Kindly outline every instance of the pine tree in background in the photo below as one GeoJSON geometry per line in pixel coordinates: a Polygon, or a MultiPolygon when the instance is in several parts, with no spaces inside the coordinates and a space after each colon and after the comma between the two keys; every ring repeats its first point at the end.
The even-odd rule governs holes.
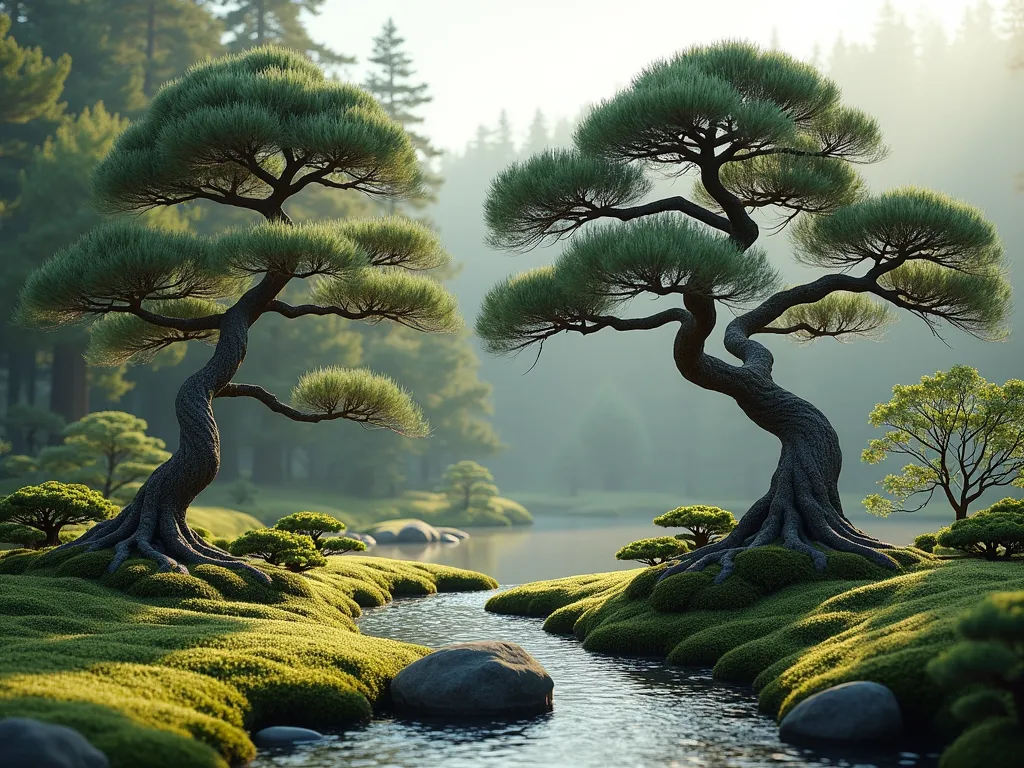
{"type": "Polygon", "coordinates": [[[96,0],[108,6],[112,35],[143,52],[141,89],[147,99],[153,96],[161,84],[179,75],[194,63],[220,53],[223,22],[194,0],[96,0]]]}
{"type": "MultiPolygon", "coordinates": [[[[109,151],[118,135],[127,127],[128,121],[108,112],[101,102],[92,109],[83,109],[77,117],[68,119],[34,154],[32,163],[23,171],[19,210],[11,223],[18,228],[10,251],[11,257],[2,266],[4,291],[13,307],[18,290],[30,272],[54,253],[104,220],[104,216],[89,204],[90,177],[94,167],[109,151]]],[[[89,334],[84,329],[75,326],[45,339],[34,333],[23,334],[22,343],[38,348],[52,347],[50,409],[70,423],[84,417],[90,409],[89,376],[84,357],[89,334]]],[[[184,223],[174,210],[146,213],[146,220],[166,228],[181,229],[184,223]]],[[[124,393],[126,384],[116,369],[102,381],[109,392],[124,393]]]]}
{"type": "Polygon", "coordinates": [[[540,152],[549,147],[550,143],[550,136],[548,130],[547,120],[541,110],[537,109],[528,129],[527,136],[523,149],[523,154],[529,156],[540,152]]]}
{"type": "Polygon", "coordinates": [[[266,44],[277,44],[303,53],[324,67],[342,66],[354,63],[355,58],[337,52],[324,45],[315,42],[302,22],[301,15],[305,12],[315,16],[320,13],[324,0],[215,0],[216,4],[225,10],[222,17],[229,34],[228,48],[237,52],[266,44]]]}
{"type": "Polygon", "coordinates": [[[150,229],[122,220],[99,226],[45,263],[26,283],[18,312],[22,320],[48,329],[91,320],[90,358],[96,363],[113,364],[143,359],[172,344],[198,339],[215,345],[209,361],[184,382],[174,403],[181,431],[177,450],[153,474],[115,520],[96,526],[70,545],[95,550],[114,547],[113,571],[136,549],[166,570],[185,571],[185,564],[210,563],[245,569],[245,564],[198,538],[185,522],[187,507],[216,477],[219,466],[219,432],[211,410],[214,397],[247,397],[294,421],[312,423],[343,418],[417,436],[427,432],[421,412],[392,380],[361,370],[322,368],[300,377],[288,405],[260,386],[232,382],[245,356],[251,326],[269,312],[292,319],[328,315],[371,322],[393,321],[423,331],[450,331],[459,323],[455,300],[434,280],[411,272],[441,267],[449,258],[432,233],[420,225],[392,218],[294,225],[283,207],[289,199],[311,184],[384,198],[418,193],[420,180],[415,150],[408,136],[365,91],[327,79],[317,64],[282,48],[263,47],[195,68],[159,93],[144,117],[124,132],[94,174],[94,187],[101,207],[112,212],[140,211],[202,199],[259,213],[265,222],[213,238],[150,229]],[[289,282],[316,277],[309,303],[294,305],[279,298],[289,282]]]}
{"type": "MultiPolygon", "coordinates": [[[[14,20],[11,32],[21,44],[40,47],[45,55],[52,57],[68,55],[73,63],[62,96],[67,103],[67,110],[73,113],[102,101],[110,111],[125,115],[134,113],[145,105],[146,98],[143,92],[144,68],[144,50],[114,33],[114,20],[121,11],[116,0],[0,0],[0,12],[10,14],[14,20]]],[[[32,146],[42,143],[40,137],[32,146]]]]}
{"type": "Polygon", "coordinates": [[[886,155],[877,123],[864,113],[841,104],[839,87],[805,63],[742,42],[695,47],[645,69],[627,89],[596,107],[578,127],[573,150],[549,151],[512,166],[494,180],[485,208],[493,246],[515,251],[560,238],[573,238],[555,264],[518,275],[495,286],[484,300],[476,330],[493,353],[513,353],[543,343],[561,332],[636,331],[673,328],[672,360],[681,375],[696,386],[730,396],[752,422],[781,441],[781,455],[768,492],[750,508],[732,534],[666,570],[666,574],[721,563],[720,581],[728,576],[738,552],[778,541],[825,567],[823,547],[855,553],[892,569],[897,564],[883,552],[890,546],[859,531],[844,515],[837,486],[843,458],[836,430],[817,407],[777,385],[773,377],[774,356],[755,336],[781,335],[800,340],[874,335],[895,318],[890,306],[910,312],[934,328],[944,323],[980,338],[1003,338],[1011,304],[1004,254],[994,228],[976,208],[925,190],[908,187],[869,197],[852,164],[877,161],[886,155]],[[816,280],[784,289],[766,254],[755,246],[761,230],[750,214],[762,208],[776,208],[782,226],[799,215],[793,234],[799,263],[830,271],[816,280]],[[675,195],[639,205],[651,190],[648,168],[697,173],[693,200],[675,195]],[[706,351],[721,306],[737,309],[724,331],[724,347],[740,364],[732,364],[706,351]],[[621,311],[643,294],[675,298],[675,305],[647,316],[632,317],[621,311]],[[618,220],[577,233],[585,223],[618,220]]]}
{"type": "Polygon", "coordinates": [[[54,119],[59,116],[62,109],[58,102],[71,66],[70,56],[64,55],[55,61],[44,56],[40,48],[21,48],[15,39],[9,36],[11,21],[9,16],[0,13],[0,123],[21,124],[43,118],[54,119]]]}
{"type": "Polygon", "coordinates": [[[373,51],[368,61],[376,67],[366,75],[364,87],[378,99],[389,116],[404,127],[412,139],[421,160],[425,165],[425,185],[429,193],[423,200],[418,202],[420,206],[436,200],[436,191],[442,182],[440,177],[429,173],[429,162],[441,155],[441,151],[434,147],[426,136],[413,129],[422,123],[423,119],[416,111],[433,100],[428,94],[428,85],[424,83],[412,83],[416,71],[412,66],[412,61],[403,48],[406,39],[399,36],[393,20],[389,18],[384,25],[380,35],[373,40],[373,51]]]}

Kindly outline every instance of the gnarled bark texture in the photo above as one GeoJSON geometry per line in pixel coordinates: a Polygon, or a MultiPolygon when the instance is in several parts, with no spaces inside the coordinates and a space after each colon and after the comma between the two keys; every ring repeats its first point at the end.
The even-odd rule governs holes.
{"type": "Polygon", "coordinates": [[[716,323],[714,302],[698,297],[687,297],[686,304],[693,320],[679,328],[674,347],[676,367],[686,379],[703,388],[717,391],[732,397],[752,422],[779,439],[781,446],[779,462],[767,493],[755,502],[727,537],[681,557],[661,577],[684,571],[700,570],[716,562],[723,566],[715,581],[722,581],[732,573],[734,557],[745,549],[777,543],[810,556],[819,571],[825,567],[825,548],[858,554],[886,567],[895,567],[895,562],[879,550],[893,547],[859,530],[845,517],[837,488],[843,460],[838,435],[824,414],[810,403],[777,385],[772,378],[773,357],[768,349],[748,335],[761,326],[755,312],[738,317],[727,326],[724,346],[743,363],[734,366],[704,352],[704,343],[716,323]]]}
{"type": "Polygon", "coordinates": [[[230,382],[245,358],[249,328],[288,280],[269,273],[222,316],[216,348],[206,365],[187,379],[179,390],[174,404],[180,432],[179,447],[168,460],[154,471],[129,504],[114,518],[97,525],[66,547],[86,547],[91,551],[113,547],[116,553],[109,570],[114,571],[135,551],[159,564],[161,569],[187,573],[186,565],[209,564],[248,570],[263,581],[270,581],[265,574],[198,537],[187,525],[186,514],[189,504],[217,477],[220,461],[220,440],[211,401],[230,382]]]}

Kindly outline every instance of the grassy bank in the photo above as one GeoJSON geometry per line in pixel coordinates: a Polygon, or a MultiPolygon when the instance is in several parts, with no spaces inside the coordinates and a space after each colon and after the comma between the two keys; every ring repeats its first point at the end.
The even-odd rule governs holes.
{"type": "MultiPolygon", "coordinates": [[[[290,487],[259,487],[253,501],[239,505],[233,498],[231,485],[214,483],[196,499],[201,508],[218,508],[223,510],[240,512],[257,520],[264,525],[272,525],[281,518],[298,511],[309,510],[327,513],[346,523],[349,530],[359,532],[377,522],[401,518],[420,519],[432,525],[460,525],[458,518],[452,516],[445,495],[423,491],[409,491],[395,498],[364,498],[341,495],[328,490],[300,486],[290,487]]],[[[527,524],[531,521],[530,514],[521,503],[498,496],[493,502],[512,525],[527,524]]],[[[195,523],[216,532],[215,528],[196,519],[195,523]]]]}
{"type": "Polygon", "coordinates": [[[105,574],[109,551],[69,557],[64,553],[15,553],[0,555],[0,717],[19,715],[72,726],[110,757],[113,768],[171,767],[218,768],[246,763],[256,753],[247,731],[278,723],[327,729],[368,717],[384,696],[390,679],[406,665],[429,651],[423,647],[360,635],[353,621],[363,607],[380,605],[396,596],[491,588],[497,585],[486,576],[449,567],[359,557],[331,558],[329,567],[300,576],[272,568],[273,588],[263,587],[228,570],[212,566],[197,566],[190,575],[156,573],[147,561],[129,561],[113,574],[105,574]]]}
{"type": "Polygon", "coordinates": [[[902,573],[894,577],[857,564],[844,556],[831,558],[823,579],[806,570],[786,554],[773,561],[767,557],[745,569],[737,557],[737,575],[720,585],[711,585],[711,575],[683,574],[655,583],[659,569],[641,569],[527,584],[497,595],[488,602],[488,611],[546,617],[545,630],[577,636],[588,650],[604,653],[659,656],[679,665],[712,666],[717,680],[754,685],[763,712],[781,719],[795,704],[818,691],[850,680],[874,680],[890,687],[900,702],[910,728],[950,738],[957,727],[949,713],[950,700],[924,670],[929,661],[956,641],[955,624],[960,615],[992,591],[1024,590],[1024,570],[1018,562],[991,563],[977,560],[914,563],[908,556],[902,573]]]}

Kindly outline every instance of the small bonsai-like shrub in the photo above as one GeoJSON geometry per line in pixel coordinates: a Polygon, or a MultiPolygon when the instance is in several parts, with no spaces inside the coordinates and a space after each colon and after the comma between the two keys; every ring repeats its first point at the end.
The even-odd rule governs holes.
{"type": "Polygon", "coordinates": [[[736,521],[731,513],[718,507],[703,505],[678,507],[654,519],[653,523],[661,527],[686,529],[688,533],[680,534],[676,537],[687,542],[695,549],[716,541],[730,532],[736,525],[736,521]]]}
{"type": "Polygon", "coordinates": [[[299,572],[327,564],[315,546],[311,537],[273,528],[266,528],[248,531],[230,543],[229,551],[236,556],[252,556],[260,558],[272,565],[279,565],[295,572],[299,572]]]}
{"type": "Polygon", "coordinates": [[[1003,512],[1024,514],[1024,499],[1019,499],[1008,497],[993,504],[987,509],[979,511],[979,514],[1003,513],[1003,512]]]}
{"type": "Polygon", "coordinates": [[[993,728],[992,723],[1013,723],[1014,727],[999,726],[998,730],[1002,737],[1010,736],[1019,745],[1024,742],[1020,732],[1024,725],[1024,660],[1024,592],[1004,592],[989,595],[985,600],[962,616],[957,627],[962,640],[929,663],[927,669],[932,678],[946,689],[961,694],[952,707],[953,712],[960,720],[973,725],[950,749],[955,752],[967,751],[961,741],[977,745],[976,730],[993,728]]]}
{"type": "Polygon", "coordinates": [[[735,574],[754,586],[762,593],[769,594],[794,584],[814,580],[817,576],[812,560],[808,555],[780,546],[763,546],[745,550],[735,557],[735,574]]]}
{"type": "Polygon", "coordinates": [[[618,550],[615,556],[617,560],[630,561],[637,561],[649,566],[656,566],[674,556],[689,551],[689,547],[686,542],[676,538],[667,536],[642,539],[631,543],[618,550]]]}
{"type": "Polygon", "coordinates": [[[918,536],[914,539],[913,546],[916,548],[928,553],[933,553],[934,549],[938,542],[938,533],[926,533],[918,536]]]}
{"type": "Polygon", "coordinates": [[[367,547],[365,543],[359,540],[343,536],[341,537],[333,537],[322,541],[320,548],[323,555],[339,555],[348,552],[358,552],[365,551],[367,547]]]}
{"type": "Polygon", "coordinates": [[[458,513],[456,519],[467,523],[490,525],[508,525],[510,521],[493,506],[493,501],[498,495],[498,489],[494,483],[493,475],[487,468],[475,462],[466,460],[458,462],[447,467],[441,479],[440,492],[446,496],[451,510],[458,513]]]}
{"type": "Polygon", "coordinates": [[[344,531],[347,527],[344,523],[329,515],[323,513],[308,511],[301,511],[282,518],[275,524],[274,528],[280,530],[310,537],[314,545],[318,550],[322,548],[321,538],[324,534],[344,531]]]}
{"type": "Polygon", "coordinates": [[[16,545],[20,548],[37,549],[42,546],[47,537],[43,532],[35,528],[16,523],[0,523],[0,542],[16,545]]]}
{"type": "Polygon", "coordinates": [[[1024,552],[1024,511],[997,511],[987,510],[958,521],[938,532],[937,542],[940,546],[958,550],[972,556],[981,556],[988,560],[994,560],[1001,555],[1007,559],[1020,552],[1024,552]]]}
{"type": "Polygon", "coordinates": [[[38,485],[24,487],[0,500],[0,522],[13,523],[30,527],[40,531],[44,537],[43,546],[50,547],[58,545],[60,531],[64,526],[77,525],[104,520],[114,516],[119,510],[118,506],[105,498],[100,493],[80,484],[67,484],[55,481],[49,481],[38,485]]]}

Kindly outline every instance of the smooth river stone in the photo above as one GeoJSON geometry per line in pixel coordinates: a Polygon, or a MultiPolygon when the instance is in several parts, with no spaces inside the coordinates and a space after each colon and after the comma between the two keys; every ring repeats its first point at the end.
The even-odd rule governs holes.
{"type": "Polygon", "coordinates": [[[414,662],[398,673],[391,683],[391,693],[394,706],[400,711],[440,717],[519,716],[539,714],[550,711],[553,705],[553,681],[541,664],[517,644],[503,641],[480,641],[446,646],[414,662]]]}
{"type": "Polygon", "coordinates": [[[796,705],[783,719],[780,725],[780,739],[790,743],[799,743],[828,741],[846,743],[881,741],[898,737],[903,732],[903,719],[897,699],[890,689],[878,683],[866,681],[856,681],[838,685],[815,694],[796,705]]]}
{"type": "Polygon", "coordinates": [[[107,756],[95,748],[78,732],[68,727],[41,722],[30,718],[11,717],[0,720],[0,766],[7,768],[109,768],[110,764],[107,756]]]}
{"type": "Polygon", "coordinates": [[[272,726],[260,730],[252,734],[252,741],[258,747],[262,748],[286,746],[290,744],[317,741],[322,739],[323,735],[315,731],[305,728],[285,726],[272,726]]]}

